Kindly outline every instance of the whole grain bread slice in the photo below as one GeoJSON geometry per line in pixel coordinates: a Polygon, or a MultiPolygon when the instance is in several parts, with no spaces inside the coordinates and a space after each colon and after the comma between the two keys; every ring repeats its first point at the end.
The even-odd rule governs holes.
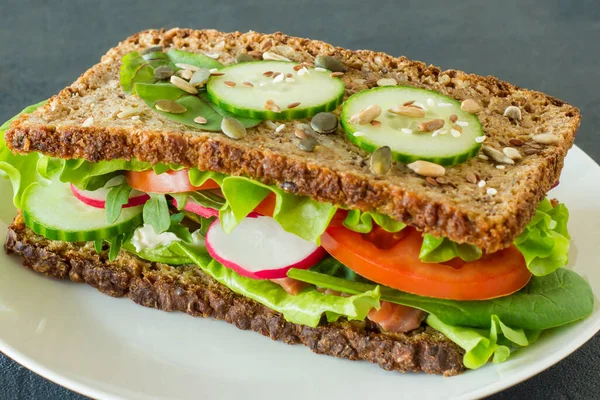
{"type": "Polygon", "coordinates": [[[545,94],[519,88],[496,78],[478,76],[454,70],[445,70],[419,62],[366,50],[351,51],[318,41],[288,36],[284,34],[226,33],[210,30],[171,29],[146,31],[133,35],[108,52],[99,63],[86,72],[73,84],[56,95],[41,109],[14,122],[6,136],[7,145],[16,152],[36,151],[61,158],[83,158],[90,161],[120,158],[179,164],[236,175],[245,175],[268,184],[278,185],[290,192],[348,208],[380,212],[432,234],[476,245],[489,253],[508,246],[530,220],[538,203],[559,177],[567,150],[571,147],[580,121],[580,110],[545,94]],[[294,127],[303,121],[286,122],[284,129],[275,133],[273,122],[262,123],[241,140],[234,141],[219,133],[205,132],[173,122],[152,111],[137,97],[123,92],[119,85],[120,58],[126,53],[156,45],[210,54],[224,64],[230,64],[239,52],[272,52],[298,62],[312,62],[318,54],[337,56],[349,69],[343,77],[346,86],[346,96],[374,86],[379,78],[393,78],[400,84],[435,90],[459,100],[474,99],[484,107],[477,115],[487,136],[486,145],[500,150],[508,146],[517,148],[524,158],[499,170],[493,161],[476,157],[461,165],[448,168],[445,177],[426,180],[399,163],[384,177],[372,175],[368,167],[368,154],[347,141],[341,129],[335,134],[318,136],[319,145],[311,154],[297,148],[294,127]],[[532,141],[532,134],[550,133],[558,138],[558,142],[550,146],[532,141]],[[521,120],[515,120],[503,114],[509,105],[520,108],[521,120]],[[133,108],[137,118],[117,118],[120,111],[133,108]],[[483,179],[485,188],[476,184],[483,179]]]}
{"type": "Polygon", "coordinates": [[[105,294],[115,297],[128,297],[138,304],[166,311],[180,311],[196,317],[207,317],[223,320],[244,330],[252,330],[270,338],[289,344],[303,344],[316,353],[354,360],[365,360],[379,365],[386,370],[423,372],[448,376],[456,375],[464,370],[462,362],[463,351],[439,332],[429,327],[423,327],[405,334],[398,334],[382,331],[369,322],[343,321],[335,323],[323,322],[315,328],[294,324],[286,321],[282,315],[252,300],[237,294],[217,282],[193,265],[176,267],[158,263],[150,263],[122,250],[114,262],[108,261],[107,250],[97,255],[92,243],[71,243],[48,240],[26,228],[20,213],[10,226],[4,247],[7,253],[14,253],[22,257],[23,265],[46,276],[89,284],[105,294]]]}

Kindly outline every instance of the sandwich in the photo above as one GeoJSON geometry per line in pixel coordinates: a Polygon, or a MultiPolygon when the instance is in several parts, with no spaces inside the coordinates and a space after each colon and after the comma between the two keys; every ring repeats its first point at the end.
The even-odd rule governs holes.
{"type": "Polygon", "coordinates": [[[289,344],[303,344],[316,353],[375,363],[386,370],[422,372],[450,376],[508,359],[512,351],[525,351],[543,332],[584,318],[593,312],[593,294],[586,280],[567,268],[569,243],[567,206],[545,195],[558,181],[566,153],[572,145],[581,117],[578,109],[543,93],[522,89],[492,77],[477,76],[366,50],[353,51],[287,35],[175,29],[143,31],[118,44],[72,84],[50,99],[30,107],[0,128],[0,174],[11,180],[17,215],[11,225],[3,248],[21,257],[23,265],[45,276],[89,284],[109,296],[128,297],[139,305],[218,319],[289,344]]]}

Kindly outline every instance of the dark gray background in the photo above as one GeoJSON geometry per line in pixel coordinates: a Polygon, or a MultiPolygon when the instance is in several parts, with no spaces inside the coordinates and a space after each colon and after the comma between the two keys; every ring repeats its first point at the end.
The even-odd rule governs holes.
{"type": "MultiPolygon", "coordinates": [[[[335,1],[285,0],[256,2],[212,0],[126,2],[122,1],[25,1],[1,0],[0,5],[0,105],[0,120],[4,121],[28,105],[50,96],[75,80],[83,71],[97,62],[106,50],[131,34],[143,29],[166,27],[213,28],[225,31],[282,31],[292,35],[317,39],[352,49],[366,48],[409,57],[446,68],[452,68],[483,75],[494,75],[523,87],[540,90],[575,105],[582,110],[583,120],[576,143],[596,160],[600,161],[600,140],[597,135],[600,124],[600,1],[453,1],[433,0],[411,1],[357,0],[335,1]]],[[[494,399],[564,399],[568,398],[585,399],[600,398],[600,334],[564,361],[528,381],[495,396],[494,399]]],[[[32,373],[0,354],[0,399],[84,399],[32,373]]]]}

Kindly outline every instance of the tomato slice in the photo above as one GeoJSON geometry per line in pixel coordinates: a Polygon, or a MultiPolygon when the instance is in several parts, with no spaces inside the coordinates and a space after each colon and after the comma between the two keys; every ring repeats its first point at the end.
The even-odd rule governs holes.
{"type": "Polygon", "coordinates": [[[137,190],[142,192],[153,193],[176,193],[194,191],[209,189],[219,189],[218,184],[212,180],[207,180],[202,186],[193,186],[189,181],[187,168],[177,171],[171,170],[158,175],[152,170],[138,172],[132,171],[126,171],[125,177],[128,185],[137,190]]]}
{"type": "Polygon", "coordinates": [[[527,284],[531,276],[521,253],[513,246],[489,255],[485,255],[477,261],[469,262],[427,263],[420,261],[419,254],[422,242],[422,235],[413,228],[406,228],[406,236],[389,248],[378,247],[371,241],[366,239],[360,234],[342,227],[329,227],[321,239],[322,246],[335,258],[359,274],[375,282],[410,293],[431,297],[458,300],[481,300],[504,296],[516,292],[527,284]]]}

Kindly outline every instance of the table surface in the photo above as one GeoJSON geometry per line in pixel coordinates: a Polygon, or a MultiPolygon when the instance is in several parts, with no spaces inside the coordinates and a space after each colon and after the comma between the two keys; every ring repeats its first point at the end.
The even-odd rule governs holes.
{"type": "MultiPolygon", "coordinates": [[[[224,31],[282,31],[292,35],[317,39],[351,49],[367,48],[481,75],[492,75],[520,86],[542,91],[579,107],[584,115],[576,143],[596,161],[600,161],[600,140],[596,132],[600,124],[600,71],[598,67],[600,32],[600,2],[557,0],[542,1],[450,2],[439,0],[394,2],[390,1],[318,1],[296,0],[292,2],[265,0],[256,5],[249,1],[142,1],[138,2],[108,1],[28,1],[2,0],[0,12],[4,17],[0,29],[0,120],[4,121],[28,105],[50,96],[72,82],[86,69],[97,62],[106,50],[131,34],[144,29],[166,27],[213,28],[224,31]]],[[[547,399],[580,398],[600,398],[600,333],[594,338],[569,357],[536,377],[492,397],[496,399],[542,398],[547,399]]],[[[0,354],[0,399],[84,399],[84,397],[47,381],[0,354]]]]}

